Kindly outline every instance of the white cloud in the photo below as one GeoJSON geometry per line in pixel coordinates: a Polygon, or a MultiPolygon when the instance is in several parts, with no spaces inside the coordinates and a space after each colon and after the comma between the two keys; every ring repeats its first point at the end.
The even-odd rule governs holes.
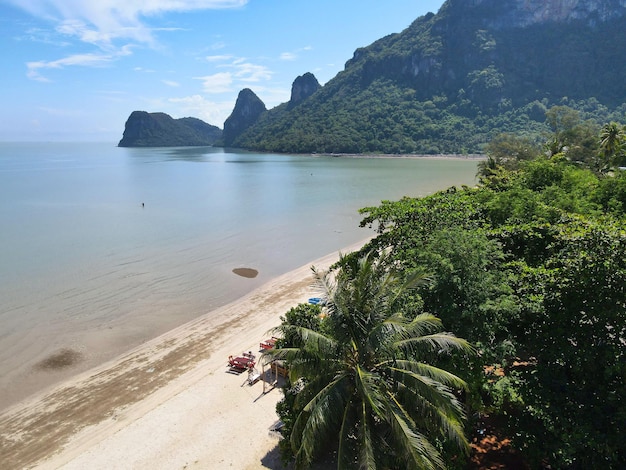
{"type": "Polygon", "coordinates": [[[150,28],[144,24],[143,19],[152,16],[161,15],[168,12],[181,12],[199,10],[235,8],[241,7],[247,4],[248,0],[100,0],[96,1],[74,0],[8,0],[13,4],[35,16],[58,23],[58,30],[66,34],[76,36],[87,42],[107,43],[114,39],[131,39],[144,43],[149,43],[153,40],[150,28]]]}
{"type": "Polygon", "coordinates": [[[222,72],[211,75],[199,77],[193,77],[197,80],[201,80],[204,92],[212,94],[222,93],[232,91],[233,77],[230,72],[222,72]]]}
{"type": "MultiPolygon", "coordinates": [[[[249,0],[99,0],[95,1],[77,0],[7,0],[17,7],[54,24],[55,31],[67,39],[74,39],[97,47],[105,55],[100,55],[101,59],[72,64],[90,66],[125,55],[124,48],[131,44],[144,44],[155,48],[157,44],[154,32],[173,29],[154,28],[147,24],[146,19],[169,12],[182,12],[198,10],[236,8],[246,5],[249,0]],[[127,44],[121,48],[116,43],[122,41],[127,44]]],[[[54,61],[29,62],[27,75],[34,80],[47,81],[38,71],[43,68],[60,68],[69,64],[76,55],[54,61]]],[[[98,54],[81,54],[85,56],[98,56],[98,54]]]]}
{"type": "Polygon", "coordinates": [[[200,95],[192,95],[192,96],[177,98],[170,98],[168,101],[170,105],[174,105],[176,109],[169,109],[171,115],[180,117],[189,116],[196,117],[210,124],[217,126],[221,128],[227,117],[231,114],[235,104],[234,100],[230,100],[218,102],[207,100],[200,95]]]}
{"type": "Polygon", "coordinates": [[[299,57],[299,53],[301,52],[305,52],[309,51],[313,49],[311,46],[306,46],[296,50],[295,52],[283,52],[280,56],[280,60],[288,61],[292,61],[297,59],[299,57]]]}
{"type": "Polygon", "coordinates": [[[59,47],[66,47],[71,45],[71,43],[64,39],[59,39],[58,35],[54,35],[51,31],[38,28],[30,28],[25,31],[24,36],[19,36],[15,38],[18,41],[27,41],[46,44],[59,47]]]}
{"type": "Polygon", "coordinates": [[[78,65],[85,66],[101,66],[112,61],[115,57],[111,55],[99,54],[77,54],[65,58],[52,61],[36,61],[27,63],[27,76],[32,79],[40,81],[50,81],[44,77],[39,73],[43,69],[61,69],[67,66],[74,66],[78,65]]]}
{"type": "Polygon", "coordinates": [[[255,87],[254,91],[264,103],[268,109],[270,109],[282,103],[289,101],[291,93],[290,89],[279,88],[255,87]]]}
{"type": "Polygon", "coordinates": [[[203,89],[205,93],[215,94],[232,91],[246,86],[250,83],[257,83],[270,80],[272,78],[273,72],[265,66],[250,63],[244,58],[233,58],[229,56],[211,56],[206,59],[212,61],[225,61],[230,58],[230,63],[221,64],[217,67],[228,70],[225,72],[219,72],[211,75],[196,77],[193,78],[203,81],[203,89]]]}
{"type": "Polygon", "coordinates": [[[132,69],[136,72],[150,73],[154,73],[157,72],[153,69],[148,69],[138,66],[136,67],[135,67],[132,69]]]}
{"type": "Polygon", "coordinates": [[[178,87],[181,85],[177,82],[173,81],[164,79],[163,81],[162,79],[162,83],[171,87],[178,87]]]}
{"type": "Polygon", "coordinates": [[[238,62],[233,64],[234,73],[233,73],[234,77],[243,82],[257,82],[265,80],[270,80],[273,74],[267,67],[261,65],[257,65],[246,62],[238,62]]]}
{"type": "Polygon", "coordinates": [[[214,55],[212,56],[208,56],[207,55],[206,60],[210,62],[221,62],[228,61],[233,59],[233,56],[229,55],[214,55]]]}

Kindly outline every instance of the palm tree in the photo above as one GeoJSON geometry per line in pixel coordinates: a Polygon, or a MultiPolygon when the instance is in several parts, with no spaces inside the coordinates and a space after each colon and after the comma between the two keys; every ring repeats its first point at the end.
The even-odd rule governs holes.
{"type": "Polygon", "coordinates": [[[468,444],[463,432],[464,409],[454,393],[467,387],[462,379],[420,359],[456,349],[466,351],[472,350],[467,342],[441,330],[441,321],[426,312],[412,317],[401,310],[403,294],[426,279],[423,275],[416,275],[404,282],[391,270],[386,267],[389,257],[385,253],[377,258],[371,253],[351,264],[344,256],[339,262],[345,266],[338,274],[314,272],[316,282],[326,303],[327,314],[320,332],[284,323],[276,329],[283,334],[295,335],[297,346],[267,351],[265,360],[285,359],[289,365],[291,382],[297,391],[294,407],[297,415],[290,438],[297,468],[307,468],[318,454],[334,442],[337,447],[338,468],[446,468],[433,440],[451,441],[462,451],[467,452],[468,444]]]}
{"type": "Polygon", "coordinates": [[[624,131],[615,121],[604,125],[602,128],[600,135],[600,147],[604,156],[604,166],[609,167],[615,161],[623,149],[624,141],[624,131]]]}

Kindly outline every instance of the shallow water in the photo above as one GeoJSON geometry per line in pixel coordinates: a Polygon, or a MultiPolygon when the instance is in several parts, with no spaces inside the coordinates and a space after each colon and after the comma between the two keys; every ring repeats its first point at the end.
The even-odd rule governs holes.
{"type": "Polygon", "coordinates": [[[367,237],[373,232],[359,227],[359,208],[402,197],[424,195],[453,185],[474,184],[477,161],[449,159],[383,159],[236,153],[214,148],[125,149],[102,143],[0,143],[0,409],[35,391],[109,359],[137,345],[235,299],[272,278],[367,237]],[[257,277],[239,276],[232,270],[244,267],[258,271],[257,277]],[[60,367],[42,367],[59,363],[60,367]]]}

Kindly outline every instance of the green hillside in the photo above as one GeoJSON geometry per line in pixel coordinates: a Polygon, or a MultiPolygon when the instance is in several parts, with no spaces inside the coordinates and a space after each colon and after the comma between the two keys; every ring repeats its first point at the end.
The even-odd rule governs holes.
{"type": "MultiPolygon", "coordinates": [[[[611,0],[587,1],[586,10],[565,11],[570,15],[537,20],[521,0],[485,0],[474,2],[448,0],[437,13],[420,17],[401,33],[390,35],[356,51],[343,70],[311,96],[294,106],[284,104],[262,114],[256,122],[232,140],[232,146],[265,151],[347,153],[481,153],[485,144],[501,132],[524,133],[534,140],[541,141],[546,130],[545,111],[554,105],[566,105],[580,111],[582,120],[592,119],[598,123],[620,120],[626,110],[625,63],[622,59],[626,46],[624,7],[611,0]]],[[[545,2],[540,8],[555,2],[545,2]]]]}

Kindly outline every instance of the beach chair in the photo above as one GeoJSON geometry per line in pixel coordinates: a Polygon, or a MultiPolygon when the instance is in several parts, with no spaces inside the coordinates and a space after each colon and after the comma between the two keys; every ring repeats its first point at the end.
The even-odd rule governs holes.
{"type": "Polygon", "coordinates": [[[260,343],[260,349],[264,350],[273,349],[275,346],[277,339],[276,337],[273,337],[270,339],[265,340],[260,343]]]}
{"type": "Polygon", "coordinates": [[[248,376],[247,381],[248,385],[252,386],[253,385],[258,381],[260,380],[261,376],[261,375],[258,370],[254,368],[250,368],[248,371],[248,376]]]}

